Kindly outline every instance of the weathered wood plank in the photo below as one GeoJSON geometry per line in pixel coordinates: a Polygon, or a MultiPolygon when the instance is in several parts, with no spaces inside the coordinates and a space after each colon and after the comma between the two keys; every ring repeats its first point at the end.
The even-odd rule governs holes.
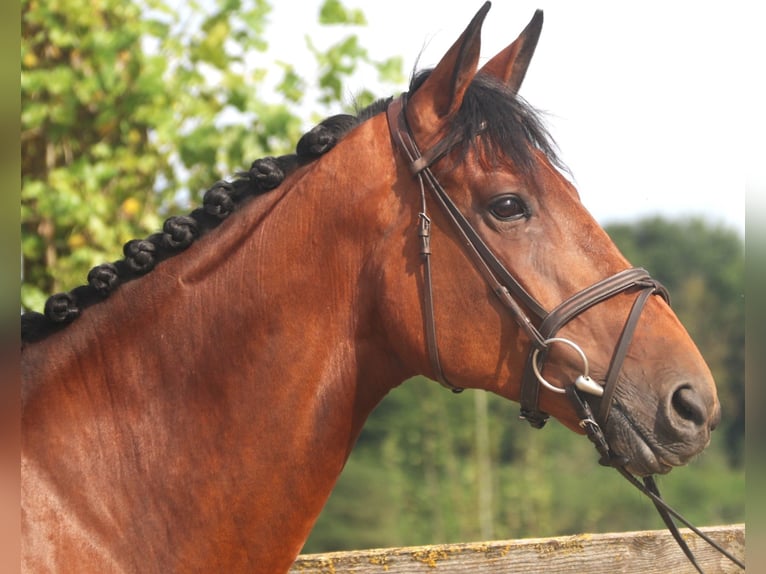
{"type": "MultiPolygon", "coordinates": [[[[415,574],[425,573],[458,574],[477,572],[492,574],[526,574],[554,572],[558,574],[590,573],[595,574],[635,573],[646,574],[657,573],[692,574],[696,572],[667,531],[654,530],[622,533],[590,534],[544,538],[383,549],[308,555],[300,555],[289,572],[293,574],[415,574]]],[[[742,571],[686,528],[681,532],[706,574],[718,574],[742,571]]],[[[739,559],[744,560],[745,548],[745,524],[708,527],[701,529],[739,559]]]]}

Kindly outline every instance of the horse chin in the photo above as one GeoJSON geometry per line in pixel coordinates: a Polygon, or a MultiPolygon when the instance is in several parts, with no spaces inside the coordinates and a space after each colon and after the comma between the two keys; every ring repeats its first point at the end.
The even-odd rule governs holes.
{"type": "Polygon", "coordinates": [[[613,452],[627,461],[625,465],[626,470],[638,476],[646,476],[658,474],[666,474],[671,471],[673,467],[685,465],[688,460],[684,460],[668,452],[657,444],[651,432],[647,432],[616,405],[611,412],[605,431],[606,438],[613,452]]]}

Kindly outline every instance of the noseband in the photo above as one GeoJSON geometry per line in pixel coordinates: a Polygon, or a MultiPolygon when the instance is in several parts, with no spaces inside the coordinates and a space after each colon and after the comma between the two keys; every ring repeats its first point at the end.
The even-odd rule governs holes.
{"type": "Polygon", "coordinates": [[[744,570],[743,564],[683,518],[662,500],[652,477],[646,477],[643,484],[624,467],[629,462],[611,450],[601,428],[608,419],[619,374],[642,311],[650,296],[656,293],[669,303],[669,293],[642,268],[627,269],[599,281],[570,297],[549,312],[518,282],[486,244],[446,192],[430,168],[463,140],[458,136],[442,139],[424,153],[420,152],[408,124],[406,116],[407,93],[391,101],[387,109],[388,126],[395,146],[407,160],[411,174],[419,180],[421,205],[418,229],[423,270],[423,290],[426,343],[434,375],[439,383],[457,393],[464,390],[448,381],[440,363],[435,323],[430,255],[430,220],[427,209],[426,183],[433,199],[456,232],[469,257],[492,291],[531,341],[522,379],[520,397],[521,417],[536,428],[542,428],[550,416],[539,409],[539,387],[544,386],[569,398],[580,420],[580,425],[601,455],[600,463],[615,468],[652,500],[671,533],[697,570],[702,572],[672,518],[677,518],[744,570]],[[603,386],[589,378],[587,358],[578,345],[568,339],[556,337],[556,333],[571,320],[592,307],[628,290],[638,292],[616,345],[603,386]],[[573,348],[583,360],[583,373],[562,389],[549,384],[541,374],[547,353],[553,344],[564,344],[573,348]],[[600,397],[598,416],[594,416],[588,402],[581,397],[582,392],[600,397]]]}

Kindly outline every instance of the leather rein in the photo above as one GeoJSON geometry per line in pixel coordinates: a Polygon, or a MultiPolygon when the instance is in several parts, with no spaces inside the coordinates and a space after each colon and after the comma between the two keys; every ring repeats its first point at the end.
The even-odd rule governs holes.
{"type": "Polygon", "coordinates": [[[593,284],[567,299],[549,312],[518,282],[491,250],[449,196],[432,171],[431,166],[463,141],[461,137],[444,138],[425,152],[421,153],[409,127],[405,113],[408,93],[404,93],[389,104],[387,114],[389,129],[395,146],[407,160],[410,173],[418,180],[420,191],[420,211],[418,215],[418,232],[423,270],[423,300],[426,342],[429,358],[437,381],[457,394],[464,389],[451,383],[445,376],[439,357],[433,302],[430,234],[431,220],[428,214],[428,196],[438,206],[457,234],[468,256],[491,290],[530,340],[530,348],[522,378],[520,399],[521,417],[536,428],[542,428],[550,416],[539,409],[539,388],[544,385],[554,392],[566,394],[580,419],[580,426],[599,451],[601,464],[614,467],[632,484],[651,499],[674,538],[699,573],[703,572],[674,523],[674,517],[684,524],[733,562],[744,569],[744,564],[699,530],[663,501],[652,476],[645,477],[643,483],[624,468],[628,461],[611,450],[601,428],[608,419],[619,374],[642,311],[650,296],[656,294],[669,302],[668,291],[642,268],[627,269],[593,284]],[[590,308],[614,296],[629,291],[638,292],[616,345],[603,387],[588,377],[587,357],[577,344],[555,334],[568,322],[590,308]],[[541,374],[547,352],[554,343],[568,345],[578,352],[583,361],[583,373],[571,384],[562,389],[547,382],[541,374]],[[582,393],[601,396],[597,418],[582,393]]]}

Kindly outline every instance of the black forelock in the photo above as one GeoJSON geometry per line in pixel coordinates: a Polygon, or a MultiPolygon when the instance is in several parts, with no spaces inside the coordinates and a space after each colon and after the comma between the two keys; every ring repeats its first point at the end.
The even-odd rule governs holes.
{"type": "MultiPolygon", "coordinates": [[[[551,163],[558,168],[567,171],[566,167],[559,158],[556,144],[546,127],[541,113],[495,78],[478,73],[465,92],[460,108],[450,124],[449,131],[444,137],[450,139],[454,137],[465,142],[464,153],[471,149],[479,149],[483,158],[492,164],[509,161],[524,174],[530,174],[536,164],[535,151],[542,152],[551,163]]],[[[410,93],[414,93],[430,75],[431,70],[424,70],[413,76],[410,86],[410,93]]]]}

